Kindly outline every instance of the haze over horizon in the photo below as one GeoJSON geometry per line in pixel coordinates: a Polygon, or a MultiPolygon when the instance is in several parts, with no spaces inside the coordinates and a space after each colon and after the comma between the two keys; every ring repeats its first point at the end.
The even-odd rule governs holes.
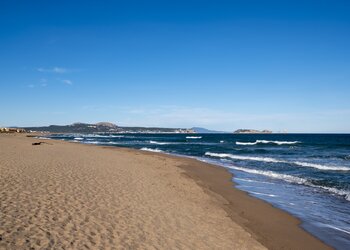
{"type": "Polygon", "coordinates": [[[34,1],[1,1],[0,6],[0,126],[41,126],[53,124],[64,125],[76,122],[93,123],[104,121],[113,122],[120,126],[203,127],[215,130],[232,131],[241,128],[264,129],[293,132],[350,132],[350,1],[219,1],[192,1],[108,1],[103,3],[96,1],[34,1]]]}

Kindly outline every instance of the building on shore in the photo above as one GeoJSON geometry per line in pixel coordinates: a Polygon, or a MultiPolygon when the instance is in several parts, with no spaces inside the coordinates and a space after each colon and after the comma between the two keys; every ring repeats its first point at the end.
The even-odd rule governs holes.
{"type": "Polygon", "coordinates": [[[17,128],[0,128],[0,133],[25,133],[26,131],[25,129],[17,128]]]}

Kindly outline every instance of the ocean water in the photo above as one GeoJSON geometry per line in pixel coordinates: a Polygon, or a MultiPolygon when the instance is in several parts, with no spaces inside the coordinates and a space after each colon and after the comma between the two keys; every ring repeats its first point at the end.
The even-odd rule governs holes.
{"type": "Polygon", "coordinates": [[[119,134],[97,135],[69,134],[52,135],[51,138],[90,144],[126,147],[191,157],[226,168],[234,174],[233,180],[237,185],[236,187],[249,193],[250,195],[266,201],[284,210],[301,219],[303,228],[330,245],[338,249],[350,249],[350,134],[266,134],[262,135],[248,134],[198,134],[194,135],[178,134],[119,134]]]}

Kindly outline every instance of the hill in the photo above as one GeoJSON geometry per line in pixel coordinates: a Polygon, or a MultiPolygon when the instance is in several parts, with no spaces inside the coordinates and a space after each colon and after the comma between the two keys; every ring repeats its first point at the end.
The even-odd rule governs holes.
{"type": "Polygon", "coordinates": [[[205,128],[199,127],[192,127],[191,130],[192,130],[196,133],[225,133],[227,132],[220,131],[210,130],[205,128]]]}
{"type": "Polygon", "coordinates": [[[190,129],[178,128],[169,128],[147,127],[122,127],[112,123],[106,122],[100,122],[95,124],[81,123],[74,123],[70,125],[54,125],[39,127],[24,127],[24,129],[28,131],[56,133],[194,133],[194,131],[190,129]]]}

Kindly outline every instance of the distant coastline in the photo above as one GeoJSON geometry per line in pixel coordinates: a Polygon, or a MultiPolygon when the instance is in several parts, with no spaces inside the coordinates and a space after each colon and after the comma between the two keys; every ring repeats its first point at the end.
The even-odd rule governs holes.
{"type": "Polygon", "coordinates": [[[269,134],[273,133],[272,131],[268,130],[263,130],[247,129],[239,129],[235,131],[232,133],[237,134],[269,134]]]}
{"type": "Polygon", "coordinates": [[[119,126],[113,123],[107,122],[101,122],[93,124],[77,122],[69,125],[56,125],[28,127],[22,127],[21,129],[31,133],[35,132],[44,133],[74,133],[93,134],[116,133],[179,133],[188,134],[203,133],[231,133],[229,132],[212,130],[200,127],[184,128],[176,128],[154,127],[130,126],[119,126]]]}
{"type": "Polygon", "coordinates": [[[115,124],[108,122],[100,122],[95,124],[83,123],[74,123],[70,125],[54,125],[35,127],[23,127],[26,131],[31,132],[35,132],[58,133],[82,133],[86,134],[111,133],[184,133],[189,134],[197,132],[193,129],[183,128],[171,128],[149,127],[129,127],[119,126],[115,124]]]}
{"type": "MultiPolygon", "coordinates": [[[[43,126],[23,127],[0,128],[0,132],[5,133],[23,132],[34,133],[74,133],[93,134],[116,133],[172,133],[195,134],[206,134],[210,133],[215,134],[228,133],[232,133],[223,131],[212,130],[200,127],[184,128],[151,127],[133,126],[128,127],[126,126],[119,126],[111,122],[87,123],[76,122],[72,124],[66,125],[55,125],[43,126]]],[[[242,129],[236,129],[232,134],[270,134],[274,133],[270,130],[242,129]]]]}

